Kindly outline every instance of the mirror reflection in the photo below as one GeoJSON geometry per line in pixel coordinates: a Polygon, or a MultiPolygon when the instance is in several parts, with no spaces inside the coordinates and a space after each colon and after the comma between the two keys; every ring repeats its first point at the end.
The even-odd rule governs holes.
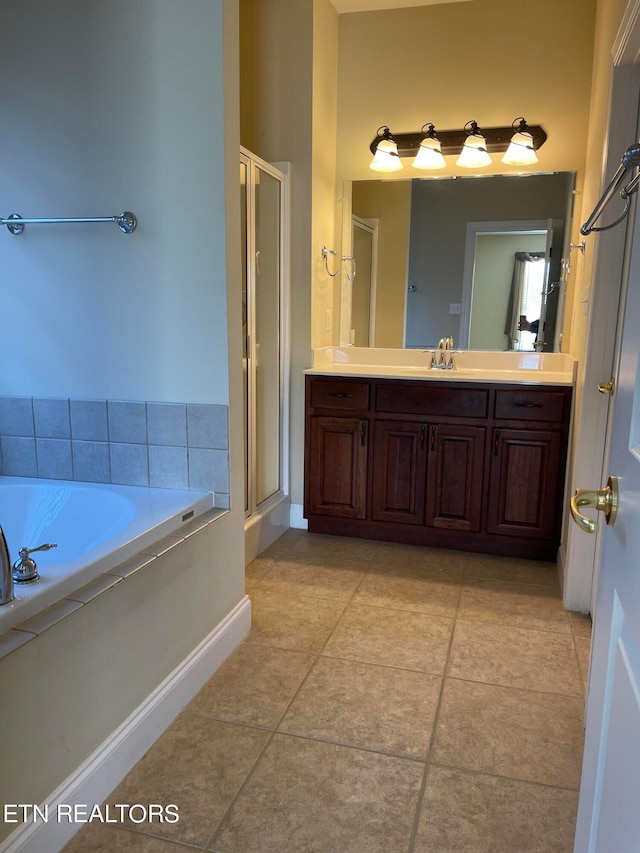
{"type": "Polygon", "coordinates": [[[564,304],[563,255],[567,255],[575,176],[573,172],[518,176],[457,177],[433,179],[353,181],[352,188],[351,254],[356,258],[357,274],[354,284],[344,283],[341,343],[359,346],[431,348],[443,337],[453,336],[455,348],[560,351],[564,304]]]}

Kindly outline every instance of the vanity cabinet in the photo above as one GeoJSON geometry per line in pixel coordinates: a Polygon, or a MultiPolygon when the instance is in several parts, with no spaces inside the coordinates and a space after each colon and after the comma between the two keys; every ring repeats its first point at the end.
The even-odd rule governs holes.
{"type": "Polygon", "coordinates": [[[310,531],[554,560],[559,540],[572,389],[568,386],[528,386],[435,380],[373,379],[306,375],[305,509],[310,531]]]}

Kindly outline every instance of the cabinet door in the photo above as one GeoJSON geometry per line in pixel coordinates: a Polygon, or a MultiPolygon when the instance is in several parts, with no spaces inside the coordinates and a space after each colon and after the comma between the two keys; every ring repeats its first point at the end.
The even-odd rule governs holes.
{"type": "Polygon", "coordinates": [[[424,523],[426,452],[428,429],[427,424],[375,420],[374,425],[372,488],[371,511],[373,520],[420,524],[424,523]]]}
{"type": "Polygon", "coordinates": [[[362,519],[366,517],[368,421],[356,418],[311,417],[310,423],[309,490],[309,513],[335,517],[362,519]]]}
{"type": "Polygon", "coordinates": [[[429,453],[427,487],[427,508],[426,521],[429,526],[465,531],[479,531],[481,523],[485,435],[485,427],[473,426],[432,424],[429,428],[429,453]]]}
{"type": "Polygon", "coordinates": [[[562,436],[559,432],[539,430],[495,429],[493,436],[487,522],[487,533],[545,539],[552,539],[558,528],[559,522],[560,503],[559,486],[563,479],[563,473],[560,468],[562,436]]]}

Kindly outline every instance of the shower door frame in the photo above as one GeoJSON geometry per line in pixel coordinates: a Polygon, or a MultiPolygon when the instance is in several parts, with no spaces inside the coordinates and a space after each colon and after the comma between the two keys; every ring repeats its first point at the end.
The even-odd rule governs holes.
{"type": "MultiPolygon", "coordinates": [[[[246,167],[246,242],[247,326],[248,346],[246,351],[247,393],[247,440],[245,444],[245,533],[252,526],[258,525],[281,505],[286,503],[286,526],[288,526],[289,480],[289,379],[287,367],[289,360],[289,275],[287,230],[289,213],[288,196],[288,164],[278,164],[279,168],[263,160],[242,146],[239,159],[246,167]],[[256,254],[255,231],[255,176],[257,168],[275,179],[280,183],[279,238],[279,432],[278,442],[279,464],[279,488],[261,501],[257,500],[256,491],[257,430],[256,425],[257,411],[256,392],[257,386],[256,369],[257,365],[256,304],[256,254]]],[[[247,558],[251,559],[266,545],[263,534],[259,531],[252,539],[251,545],[246,541],[247,558]]],[[[279,522],[271,520],[267,528],[277,529],[283,525],[284,513],[279,522]]]]}

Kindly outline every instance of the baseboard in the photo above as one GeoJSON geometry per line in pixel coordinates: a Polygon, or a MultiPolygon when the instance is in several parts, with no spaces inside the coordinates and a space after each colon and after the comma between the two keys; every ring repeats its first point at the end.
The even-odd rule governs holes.
{"type": "Polygon", "coordinates": [[[290,513],[288,496],[281,496],[245,520],[244,532],[245,536],[245,566],[251,562],[282,535],[289,527],[289,519],[290,513]]]}
{"type": "MultiPolygon", "coordinates": [[[[127,774],[248,633],[251,625],[251,602],[246,596],[99,747],[85,762],[54,791],[41,807],[42,812],[54,816],[60,804],[100,804],[127,774]]],[[[52,816],[49,822],[38,821],[20,825],[0,846],[0,853],[59,853],[83,824],[57,822],[52,816]]]]}
{"type": "Polygon", "coordinates": [[[291,528],[308,530],[308,522],[303,513],[303,505],[299,504],[292,504],[290,506],[290,518],[289,522],[291,528]]]}

